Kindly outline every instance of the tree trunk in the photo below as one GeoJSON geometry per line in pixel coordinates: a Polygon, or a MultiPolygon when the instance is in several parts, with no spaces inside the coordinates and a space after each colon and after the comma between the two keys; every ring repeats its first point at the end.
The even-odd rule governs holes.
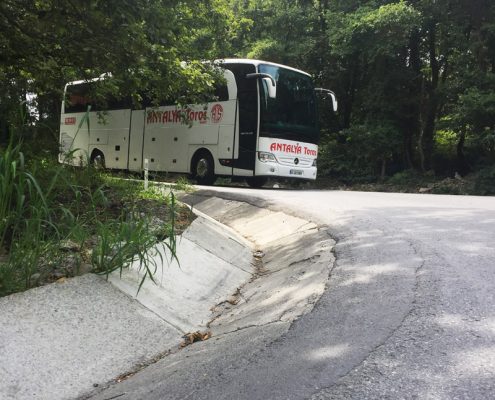
{"type": "Polygon", "coordinates": [[[466,134],[465,128],[463,128],[460,134],[459,140],[457,144],[457,172],[458,172],[462,175],[464,175],[471,171],[471,167],[466,159],[464,152],[464,146],[465,142],[466,134]]]}
{"type": "Polygon", "coordinates": [[[420,99],[421,105],[420,103],[419,122],[419,128],[418,137],[417,148],[419,159],[419,167],[421,172],[423,173],[426,171],[425,166],[425,160],[423,142],[424,129],[423,116],[423,112],[425,100],[425,82],[424,84],[425,79],[422,79],[421,92],[420,99]]]}
{"type": "Polygon", "coordinates": [[[385,179],[386,170],[386,166],[387,162],[385,158],[383,158],[381,164],[380,182],[383,182],[385,179]]]}
{"type": "Polygon", "coordinates": [[[422,145],[424,160],[423,170],[431,169],[432,165],[432,159],[434,144],[434,138],[435,124],[438,106],[437,92],[439,81],[440,69],[436,54],[436,22],[434,19],[430,24],[428,31],[429,63],[430,61],[431,75],[429,83],[426,86],[426,94],[427,98],[424,119],[424,125],[422,131],[422,145]]]}
{"type": "Polygon", "coordinates": [[[407,129],[405,129],[403,135],[403,145],[404,163],[407,169],[412,169],[414,168],[413,159],[412,161],[413,148],[412,144],[413,140],[413,138],[411,130],[407,129]]]}
{"type": "Polygon", "coordinates": [[[428,101],[426,109],[426,113],[424,122],[424,126],[422,130],[422,137],[423,165],[423,172],[424,172],[432,168],[432,159],[434,148],[434,139],[435,125],[437,113],[437,103],[436,94],[434,91],[430,91],[430,97],[428,101]]]}
{"type": "Polygon", "coordinates": [[[422,128],[418,136],[418,146],[419,164],[420,170],[423,174],[424,173],[426,172],[425,163],[425,158],[423,146],[423,137],[424,131],[422,128]]]}
{"type": "Polygon", "coordinates": [[[359,68],[359,63],[356,59],[349,67],[349,78],[347,90],[347,98],[344,104],[342,112],[343,116],[343,128],[346,129],[350,127],[351,123],[352,112],[355,96],[358,78],[359,68]]]}
{"type": "Polygon", "coordinates": [[[411,72],[411,78],[409,84],[408,93],[411,100],[406,103],[407,107],[404,111],[406,118],[403,127],[403,142],[404,160],[405,166],[409,169],[415,168],[415,159],[414,144],[415,140],[419,138],[422,127],[420,122],[421,118],[422,87],[423,83],[422,68],[422,63],[420,49],[422,38],[418,29],[414,29],[411,35],[408,46],[409,51],[408,66],[411,72]]]}

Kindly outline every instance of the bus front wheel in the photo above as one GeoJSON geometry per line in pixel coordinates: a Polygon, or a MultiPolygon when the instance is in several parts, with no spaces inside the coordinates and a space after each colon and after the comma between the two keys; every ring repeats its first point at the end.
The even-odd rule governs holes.
{"type": "Polygon", "coordinates": [[[205,185],[211,185],[215,182],[216,178],[214,171],[214,163],[213,159],[210,154],[206,153],[201,153],[196,156],[193,164],[193,168],[194,176],[198,184],[205,185]]]}
{"type": "Polygon", "coordinates": [[[255,188],[261,188],[267,182],[268,178],[266,177],[254,176],[256,177],[250,177],[246,178],[246,182],[250,187],[255,188]]]}

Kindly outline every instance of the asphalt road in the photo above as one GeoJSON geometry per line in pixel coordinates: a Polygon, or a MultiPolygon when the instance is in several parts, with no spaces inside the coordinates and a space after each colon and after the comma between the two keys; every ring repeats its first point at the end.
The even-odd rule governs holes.
{"type": "Polygon", "coordinates": [[[94,398],[147,399],[429,399],[495,399],[495,198],[349,192],[335,191],[219,189],[223,196],[246,199],[251,202],[305,218],[326,226],[330,234],[337,242],[334,250],[336,259],[326,290],[311,313],[303,316],[289,327],[278,323],[268,325],[261,330],[244,330],[226,340],[189,348],[167,358],[118,385],[100,393],[94,398]]]}

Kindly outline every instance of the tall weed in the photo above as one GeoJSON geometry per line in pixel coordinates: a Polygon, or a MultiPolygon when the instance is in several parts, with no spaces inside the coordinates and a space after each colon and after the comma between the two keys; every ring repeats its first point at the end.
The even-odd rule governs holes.
{"type": "Polygon", "coordinates": [[[24,290],[37,284],[49,281],[53,269],[71,271],[63,265],[70,259],[77,261],[71,273],[75,274],[81,262],[92,264],[94,271],[105,275],[127,267],[135,261],[143,274],[138,290],[147,278],[155,281],[154,276],[164,260],[164,254],[157,242],[165,238],[165,246],[169,248],[172,258],[176,258],[175,227],[175,213],[176,203],[174,195],[165,198],[156,191],[144,193],[138,184],[121,184],[114,180],[105,178],[104,172],[96,169],[89,163],[80,168],[69,165],[60,165],[51,160],[29,155],[29,172],[20,145],[11,145],[0,151],[0,296],[24,290]],[[134,212],[135,205],[144,200],[153,201],[163,201],[165,207],[170,210],[170,215],[158,231],[150,219],[134,212]],[[80,254],[68,254],[61,244],[66,241],[75,242],[80,254]]]}
{"type": "Polygon", "coordinates": [[[175,260],[179,263],[176,252],[175,215],[177,206],[174,194],[170,193],[166,200],[169,204],[170,220],[161,227],[152,226],[152,218],[144,216],[132,209],[127,215],[122,215],[120,220],[113,223],[104,223],[97,221],[97,232],[98,242],[93,251],[91,261],[95,272],[108,276],[117,270],[122,274],[123,269],[130,267],[132,263],[137,263],[137,268],[142,277],[137,290],[138,294],[146,278],[156,283],[155,278],[158,268],[163,266],[165,253],[159,243],[161,242],[168,250],[170,254],[170,261],[175,260]],[[164,229],[166,238],[162,242],[160,233],[164,229]]]}
{"type": "MultiPolygon", "coordinates": [[[[0,263],[0,295],[9,293],[24,288],[30,287],[32,275],[39,260],[47,231],[53,228],[50,219],[50,212],[45,195],[35,178],[24,168],[24,156],[20,149],[20,145],[11,144],[0,154],[0,252],[5,255],[0,263]]],[[[49,193],[52,187],[48,187],[44,193],[49,193]]]]}

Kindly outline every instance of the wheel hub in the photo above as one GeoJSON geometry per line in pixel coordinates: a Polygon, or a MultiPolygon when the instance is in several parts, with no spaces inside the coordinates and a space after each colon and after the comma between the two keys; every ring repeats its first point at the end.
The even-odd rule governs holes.
{"type": "Polygon", "coordinates": [[[204,177],[207,175],[208,171],[208,161],[205,159],[203,158],[198,161],[197,166],[196,172],[199,177],[204,177]]]}

